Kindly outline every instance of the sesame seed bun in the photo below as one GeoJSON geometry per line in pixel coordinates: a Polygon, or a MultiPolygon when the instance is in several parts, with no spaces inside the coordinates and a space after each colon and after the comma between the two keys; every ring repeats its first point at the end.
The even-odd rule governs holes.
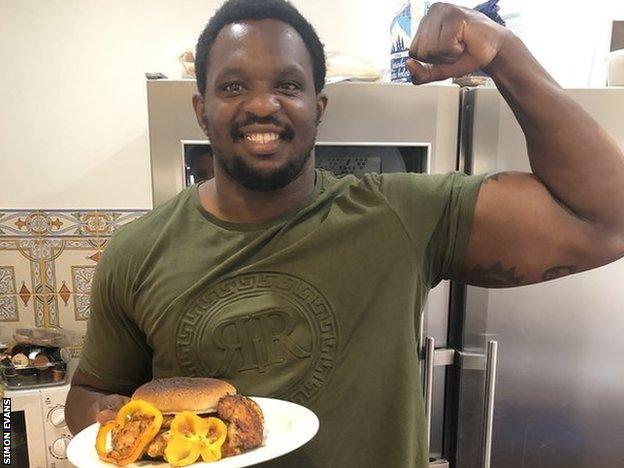
{"type": "Polygon", "coordinates": [[[223,396],[237,394],[236,388],[227,382],[218,379],[198,377],[174,377],[168,378],[155,379],[140,386],[132,396],[133,400],[139,399],[147,401],[156,407],[164,414],[172,414],[184,411],[191,411],[198,414],[216,412],[218,402],[223,396]]]}

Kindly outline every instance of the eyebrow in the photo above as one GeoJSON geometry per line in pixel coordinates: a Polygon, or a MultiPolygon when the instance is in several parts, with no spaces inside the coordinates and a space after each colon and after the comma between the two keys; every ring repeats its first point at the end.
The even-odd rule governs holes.
{"type": "Polygon", "coordinates": [[[305,73],[303,71],[299,66],[293,65],[289,65],[284,68],[278,73],[278,77],[291,76],[305,77],[305,73]]]}
{"type": "Polygon", "coordinates": [[[215,81],[216,82],[222,81],[224,79],[230,76],[243,76],[246,74],[245,73],[242,69],[234,67],[228,67],[224,69],[216,76],[215,81]]]}
{"type": "MultiPolygon", "coordinates": [[[[215,79],[217,83],[229,77],[235,77],[246,76],[246,72],[242,68],[234,67],[227,67],[222,70],[218,74],[215,79]]],[[[304,79],[305,74],[299,66],[290,64],[278,71],[277,77],[280,78],[294,76],[304,79]]]]}

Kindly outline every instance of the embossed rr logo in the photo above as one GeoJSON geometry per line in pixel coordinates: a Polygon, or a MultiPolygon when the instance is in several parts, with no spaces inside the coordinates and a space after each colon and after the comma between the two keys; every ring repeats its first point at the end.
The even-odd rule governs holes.
{"type": "Polygon", "coordinates": [[[255,370],[261,373],[265,372],[268,367],[285,362],[289,355],[298,359],[304,359],[311,356],[311,352],[299,345],[291,336],[295,327],[295,320],[286,310],[272,308],[221,322],[214,329],[212,336],[213,343],[226,352],[219,364],[215,375],[222,375],[227,374],[233,364],[237,366],[235,372],[255,370]]]}

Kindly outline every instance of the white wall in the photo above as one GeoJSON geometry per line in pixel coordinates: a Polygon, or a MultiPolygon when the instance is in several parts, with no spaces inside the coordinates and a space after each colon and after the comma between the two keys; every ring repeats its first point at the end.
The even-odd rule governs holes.
{"type": "MultiPolygon", "coordinates": [[[[221,2],[216,0],[151,1],[127,0],[109,1],[87,0],[0,0],[0,58],[2,65],[0,83],[0,208],[150,208],[151,199],[144,72],[160,70],[172,77],[179,73],[175,56],[177,46],[194,41],[213,12],[221,2]]],[[[374,60],[386,50],[384,38],[392,8],[388,9],[387,2],[352,0],[337,2],[330,0],[301,0],[294,2],[316,26],[328,49],[357,52],[374,60]]]]}
{"type": "Polygon", "coordinates": [[[520,1],[516,0],[522,12],[523,29],[522,38],[536,57],[559,82],[562,86],[569,87],[604,86],[606,78],[606,65],[604,61],[610,42],[611,21],[624,19],[624,0],[593,0],[589,1],[571,0],[538,0],[520,1]]]}
{"type": "MultiPolygon", "coordinates": [[[[151,199],[144,72],[161,70],[173,78],[179,72],[174,58],[179,46],[193,42],[212,13],[221,2],[217,0],[149,0],[0,0],[0,193],[0,208],[150,208],[151,199]]],[[[500,0],[522,11],[523,35],[528,45],[557,79],[567,86],[587,85],[593,55],[604,35],[608,17],[624,18],[624,1],[593,0],[592,9],[575,10],[571,7],[586,3],[561,0],[500,0]]],[[[385,66],[388,40],[387,33],[390,19],[401,0],[293,0],[295,4],[315,25],[327,49],[351,53],[385,66]]]]}

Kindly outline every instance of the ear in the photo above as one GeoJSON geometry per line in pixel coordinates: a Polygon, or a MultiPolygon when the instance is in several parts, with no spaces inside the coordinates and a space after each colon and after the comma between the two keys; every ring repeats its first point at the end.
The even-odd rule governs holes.
{"type": "Polygon", "coordinates": [[[204,100],[203,96],[199,93],[195,93],[192,98],[193,108],[194,108],[198,124],[202,129],[205,135],[208,136],[208,127],[207,120],[205,114],[205,107],[204,100]]]}
{"type": "Polygon", "coordinates": [[[317,125],[320,124],[323,118],[327,106],[328,100],[327,96],[323,93],[322,92],[317,95],[317,125]]]}

